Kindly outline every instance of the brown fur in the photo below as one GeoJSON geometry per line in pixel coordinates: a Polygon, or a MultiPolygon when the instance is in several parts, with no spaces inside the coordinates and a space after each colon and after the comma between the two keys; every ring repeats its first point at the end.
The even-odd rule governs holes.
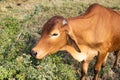
{"type": "Polygon", "coordinates": [[[63,20],[65,19],[61,16],[54,16],[46,22],[44,26],[42,32],[43,30],[42,34],[43,34],[47,33],[48,35],[51,31],[51,29],[52,31],[54,27],[52,26],[54,26],[58,23],[60,22],[57,20],[63,20]],[[44,33],[43,33],[43,32],[44,32],[44,33]]]}
{"type": "MultiPolygon", "coordinates": [[[[106,61],[109,52],[114,51],[119,51],[120,49],[120,15],[118,11],[116,12],[111,9],[107,8],[104,7],[98,4],[94,4],[90,6],[86,12],[80,16],[75,17],[66,19],[60,16],[55,16],[50,19],[43,27],[42,34],[42,36],[39,41],[36,45],[32,50],[36,53],[35,57],[38,59],[41,59],[47,55],[58,51],[61,50],[65,50],[69,52],[73,57],[74,58],[79,61],[83,61],[82,74],[81,80],[85,80],[85,74],[87,74],[87,70],[90,62],[93,58],[94,56],[98,55],[98,58],[95,67],[96,74],[95,72],[94,80],[98,80],[98,75],[101,69],[102,63],[103,65],[106,61]],[[67,24],[63,24],[63,20],[66,20],[67,24]],[[69,36],[70,38],[67,37],[69,36]]],[[[115,65],[117,62],[118,64],[118,57],[117,57],[115,65]]],[[[118,54],[117,56],[119,56],[119,52],[118,54]]]]}

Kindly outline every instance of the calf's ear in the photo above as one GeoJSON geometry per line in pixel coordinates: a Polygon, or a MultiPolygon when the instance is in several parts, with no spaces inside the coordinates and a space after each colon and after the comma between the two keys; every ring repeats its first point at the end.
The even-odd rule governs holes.
{"type": "Polygon", "coordinates": [[[67,35],[67,39],[68,45],[70,45],[75,48],[76,51],[81,52],[76,41],[75,41],[73,37],[68,34],[67,35]]]}
{"type": "Polygon", "coordinates": [[[61,27],[66,31],[67,38],[67,42],[69,46],[70,45],[75,48],[76,51],[81,52],[78,46],[78,44],[75,36],[71,28],[71,27],[66,19],[65,18],[62,22],[62,23],[64,27],[65,28],[61,27]],[[65,25],[66,25],[66,26],[65,27],[65,25]]]}

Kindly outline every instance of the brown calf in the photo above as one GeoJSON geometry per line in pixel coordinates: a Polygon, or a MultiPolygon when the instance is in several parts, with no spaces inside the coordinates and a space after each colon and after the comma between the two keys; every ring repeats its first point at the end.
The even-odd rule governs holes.
{"type": "MultiPolygon", "coordinates": [[[[115,51],[119,51],[120,49],[120,16],[119,12],[113,11],[112,9],[106,8],[98,4],[92,4],[85,13],[79,16],[71,18],[65,19],[64,17],[60,16],[55,16],[48,20],[43,27],[42,33],[40,39],[36,45],[32,50],[32,55],[38,59],[41,59],[47,55],[54,53],[60,50],[65,50],[69,52],[73,57],[74,58],[79,61],[83,61],[82,74],[82,80],[85,80],[85,75],[87,72],[88,67],[89,63],[93,58],[94,56],[98,55],[98,58],[95,67],[95,73],[94,80],[98,80],[98,75],[101,69],[102,63],[103,65],[106,61],[109,52],[115,51]]],[[[118,59],[117,57],[115,65],[116,63],[117,65],[118,59]]],[[[119,52],[118,55],[116,56],[119,56],[119,52]]]]}

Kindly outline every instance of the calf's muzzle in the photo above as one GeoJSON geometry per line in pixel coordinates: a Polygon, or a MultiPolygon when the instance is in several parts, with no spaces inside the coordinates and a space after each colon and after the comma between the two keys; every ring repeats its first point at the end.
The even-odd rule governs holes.
{"type": "Polygon", "coordinates": [[[31,53],[32,56],[35,57],[36,57],[37,53],[36,51],[32,50],[31,53]]]}

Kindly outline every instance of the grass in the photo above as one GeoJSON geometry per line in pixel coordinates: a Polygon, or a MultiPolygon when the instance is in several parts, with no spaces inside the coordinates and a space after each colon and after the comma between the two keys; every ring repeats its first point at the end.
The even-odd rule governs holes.
{"type": "MultiPolygon", "coordinates": [[[[59,1],[55,0],[40,0],[42,1],[36,0],[9,0],[0,0],[0,80],[14,80],[12,79],[19,80],[79,80],[80,78],[80,68],[81,67],[79,62],[75,61],[72,57],[64,52],[60,52],[58,53],[45,58],[42,60],[37,60],[30,56],[31,49],[39,38],[41,33],[41,29],[44,23],[51,17],[55,15],[60,15],[66,17],[66,18],[75,16],[79,15],[84,12],[85,12],[86,8],[92,3],[96,2],[112,8],[118,10],[120,10],[119,0],[114,1],[110,0],[101,1],[95,0],[86,0],[82,1],[76,0],[63,0],[59,1]]],[[[101,73],[103,75],[102,73],[108,73],[109,67],[108,65],[101,73]]],[[[93,70],[88,70],[91,71],[88,75],[93,75],[93,70]]],[[[91,63],[92,66],[95,64],[91,63]]],[[[90,69],[93,69],[91,66],[90,69]]]]}

